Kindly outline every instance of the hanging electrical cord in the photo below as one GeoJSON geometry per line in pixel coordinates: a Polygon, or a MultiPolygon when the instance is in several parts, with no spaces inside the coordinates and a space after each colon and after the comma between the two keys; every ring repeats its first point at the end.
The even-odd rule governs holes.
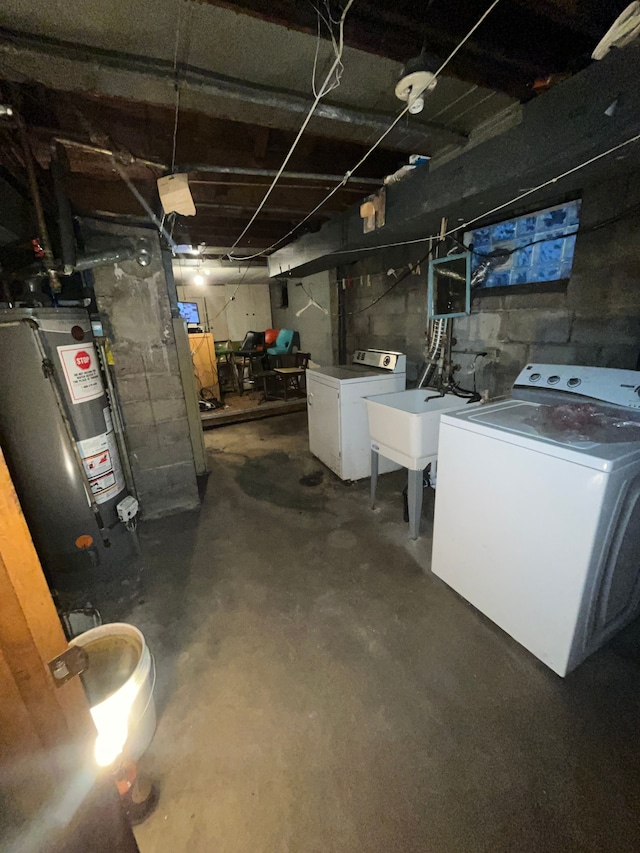
{"type": "Polygon", "coordinates": [[[237,258],[231,254],[247,232],[262,210],[284,171],[307,127],[320,100],[326,94],[325,89],[328,85],[340,63],[344,47],[344,25],[347,13],[355,0],[348,0],[342,12],[339,22],[338,51],[321,87],[313,102],[291,147],[265,195],[247,224],[239,236],[232,245],[227,255],[230,260],[245,260],[245,258],[237,258]]]}
{"type": "MultiPolygon", "coordinates": [[[[180,78],[178,64],[178,60],[183,19],[183,11],[184,5],[183,0],[178,0],[178,17],[176,25],[176,36],[174,45],[173,68],[174,87],[175,93],[174,116],[174,123],[172,140],[171,175],[175,170],[177,137],[180,107],[180,78]]],[[[189,4],[188,18],[186,22],[186,28],[187,38],[185,51],[184,64],[187,64],[190,47],[190,42],[191,22],[194,4],[189,4]]]]}
{"type": "Polygon", "coordinates": [[[398,276],[394,282],[378,297],[364,307],[352,312],[348,312],[347,316],[353,316],[367,311],[378,303],[392,291],[403,281],[410,275],[413,274],[416,267],[422,265],[429,257],[432,251],[430,251],[419,259],[416,265],[410,265],[406,271],[402,275],[398,276]]]}
{"type": "MultiPolygon", "coordinates": [[[[360,159],[353,168],[347,171],[341,181],[299,222],[282,237],[270,246],[258,253],[240,258],[229,255],[231,259],[235,260],[259,257],[269,252],[291,236],[328,202],[349,180],[352,176],[366,161],[370,156],[409,112],[412,102],[408,102],[406,106],[360,159]]],[[[433,75],[433,80],[437,79],[448,64],[474,33],[501,0],[494,0],[470,30],[455,47],[433,75]]],[[[248,229],[259,213],[263,205],[261,205],[256,212],[238,240],[231,248],[230,253],[248,229]]],[[[342,23],[345,14],[351,3],[349,3],[345,9],[341,18],[342,23]]],[[[311,109],[315,110],[316,102],[311,109]]],[[[293,145],[297,145],[298,138],[293,145]]]]}
{"type": "Polygon", "coordinates": [[[178,55],[180,36],[182,13],[183,6],[182,0],[178,0],[178,18],[176,26],[176,34],[174,47],[173,68],[175,97],[174,114],[174,122],[172,144],[171,169],[173,175],[175,168],[176,148],[179,112],[180,90],[177,68],[178,64],[178,55]]]}
{"type": "Polygon", "coordinates": [[[234,300],[239,288],[244,281],[248,273],[252,263],[249,262],[243,275],[241,279],[237,284],[232,295],[224,304],[220,311],[216,314],[211,322],[211,326],[215,321],[227,308],[230,303],[234,300]]]}

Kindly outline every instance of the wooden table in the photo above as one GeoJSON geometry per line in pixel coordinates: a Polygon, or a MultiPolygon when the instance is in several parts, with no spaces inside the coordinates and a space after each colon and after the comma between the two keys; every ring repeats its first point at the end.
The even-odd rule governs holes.
{"type": "Polygon", "coordinates": [[[274,368],[274,374],[282,378],[284,397],[285,401],[288,400],[288,392],[289,390],[301,393],[300,380],[305,374],[305,369],[301,367],[287,367],[283,368],[274,368]]]}

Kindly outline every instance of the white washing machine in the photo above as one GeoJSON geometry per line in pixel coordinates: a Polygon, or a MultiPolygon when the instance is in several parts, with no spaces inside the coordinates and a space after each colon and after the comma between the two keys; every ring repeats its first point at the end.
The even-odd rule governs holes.
{"type": "MultiPolygon", "coordinates": [[[[397,352],[371,349],[354,351],[351,366],[309,368],[306,373],[310,451],[343,480],[357,480],[371,476],[371,450],[365,396],[404,390],[406,386],[406,355],[397,352]]],[[[400,469],[396,462],[380,459],[380,473],[400,469]]]]}
{"type": "Polygon", "coordinates": [[[640,372],[602,368],[528,364],[514,384],[512,399],[468,412],[442,415],[440,428],[432,571],[463,597],[558,674],[564,676],[629,622],[640,609],[640,372]]]}

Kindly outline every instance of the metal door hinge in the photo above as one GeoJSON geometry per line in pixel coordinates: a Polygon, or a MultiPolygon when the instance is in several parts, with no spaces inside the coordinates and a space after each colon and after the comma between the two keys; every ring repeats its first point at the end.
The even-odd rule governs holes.
{"type": "Polygon", "coordinates": [[[48,663],[49,668],[57,687],[61,686],[71,679],[85,671],[88,666],[88,656],[86,651],[82,648],[78,646],[69,646],[65,651],[48,663]]]}

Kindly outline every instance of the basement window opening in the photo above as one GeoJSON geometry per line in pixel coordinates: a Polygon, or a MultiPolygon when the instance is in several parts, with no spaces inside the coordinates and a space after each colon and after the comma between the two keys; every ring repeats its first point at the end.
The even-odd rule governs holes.
{"type": "Polygon", "coordinates": [[[477,294],[495,288],[556,282],[568,279],[571,273],[580,214],[581,199],[572,201],[506,220],[465,233],[464,243],[472,252],[471,264],[472,275],[489,259],[494,258],[475,289],[477,294]]]}

